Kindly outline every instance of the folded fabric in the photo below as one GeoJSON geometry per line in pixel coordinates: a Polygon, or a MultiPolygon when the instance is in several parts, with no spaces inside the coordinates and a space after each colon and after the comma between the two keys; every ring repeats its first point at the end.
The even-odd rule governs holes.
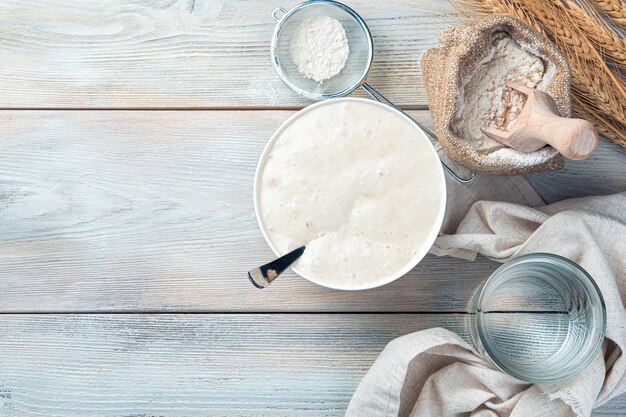
{"type": "Polygon", "coordinates": [[[577,376],[559,384],[535,385],[526,383],[492,368],[459,336],[444,329],[431,329],[401,337],[389,343],[357,388],[346,413],[346,417],[367,416],[425,416],[523,417],[530,416],[580,417],[590,415],[593,408],[626,391],[626,312],[624,308],[626,297],[626,192],[615,195],[568,200],[542,207],[531,208],[509,203],[480,201],[474,204],[453,234],[439,236],[431,253],[472,259],[479,253],[502,262],[527,253],[547,252],[565,256],[585,268],[596,281],[605,299],[607,311],[607,333],[602,349],[587,368],[577,376]]]}

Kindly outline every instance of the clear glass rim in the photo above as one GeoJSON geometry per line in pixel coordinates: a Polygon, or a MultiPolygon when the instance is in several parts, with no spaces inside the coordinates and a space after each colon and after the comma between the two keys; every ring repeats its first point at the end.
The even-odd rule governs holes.
{"type": "Polygon", "coordinates": [[[314,100],[322,100],[346,96],[363,84],[371,67],[374,54],[374,47],[371,33],[364,20],[352,9],[342,3],[332,0],[309,0],[295,6],[285,13],[277,23],[273,35],[271,45],[271,53],[273,66],[281,79],[287,86],[295,92],[307,98],[314,100]],[[288,80],[280,65],[276,51],[279,34],[287,20],[297,11],[317,4],[325,4],[337,7],[348,13],[353,18],[354,18],[366,34],[368,45],[368,63],[359,80],[348,87],[335,93],[323,94],[309,92],[298,87],[288,80]]]}
{"type": "Polygon", "coordinates": [[[604,299],[600,290],[596,282],[586,270],[576,263],[566,258],[559,255],[548,253],[533,253],[520,256],[502,265],[495,271],[490,276],[483,284],[477,296],[476,306],[477,310],[481,310],[485,301],[485,295],[489,283],[493,283],[503,271],[529,260],[549,260],[558,263],[566,264],[581,273],[577,277],[583,284],[587,286],[598,296],[602,318],[601,328],[597,338],[592,347],[578,366],[567,373],[556,377],[536,378],[524,375],[511,369],[501,362],[490,348],[489,343],[485,343],[487,339],[482,321],[480,315],[476,315],[476,327],[477,335],[484,350],[487,354],[490,360],[501,370],[517,378],[528,382],[541,384],[561,382],[577,374],[589,365],[595,357],[603,343],[606,331],[606,308],[604,299]]]}

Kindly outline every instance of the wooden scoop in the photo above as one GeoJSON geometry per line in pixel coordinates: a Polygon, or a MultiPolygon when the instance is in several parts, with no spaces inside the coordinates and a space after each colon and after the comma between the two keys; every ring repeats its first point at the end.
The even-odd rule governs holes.
{"type": "Polygon", "coordinates": [[[580,160],[587,158],[593,153],[598,143],[599,137],[596,129],[590,122],[580,119],[565,118],[558,115],[558,109],[554,100],[549,94],[526,86],[520,83],[508,80],[505,85],[526,95],[527,97],[524,107],[513,123],[510,131],[504,131],[488,127],[481,129],[487,136],[517,150],[524,152],[533,152],[548,144],[554,147],[564,156],[569,159],[580,160]]]}

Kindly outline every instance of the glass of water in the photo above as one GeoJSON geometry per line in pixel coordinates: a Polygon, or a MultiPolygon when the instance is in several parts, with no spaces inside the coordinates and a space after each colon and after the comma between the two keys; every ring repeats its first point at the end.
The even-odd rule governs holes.
{"type": "Polygon", "coordinates": [[[587,272],[574,262],[556,255],[544,253],[536,253],[519,257],[504,264],[476,289],[468,305],[468,323],[472,344],[479,354],[498,368],[521,380],[541,384],[558,382],[574,376],[585,368],[594,358],[603,342],[606,325],[606,314],[604,301],[599,288],[587,272]]]}

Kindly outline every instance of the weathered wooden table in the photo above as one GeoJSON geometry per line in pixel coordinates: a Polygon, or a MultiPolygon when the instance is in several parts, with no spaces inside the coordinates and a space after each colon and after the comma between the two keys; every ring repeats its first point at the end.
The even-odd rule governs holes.
{"type": "MultiPolygon", "coordinates": [[[[0,312],[0,416],[341,416],[355,387],[385,344],[399,335],[439,325],[464,334],[463,311],[470,290],[499,265],[483,258],[473,262],[429,256],[409,275],[381,289],[362,292],[340,292],[323,289],[289,273],[266,290],[255,290],[246,279],[245,270],[273,257],[257,226],[253,213],[252,182],[257,158],[274,129],[294,111],[309,104],[280,83],[269,61],[269,43],[274,24],[270,13],[277,6],[291,7],[295,1],[138,0],[134,1],[0,1],[0,312]]],[[[399,1],[347,0],[367,21],[375,38],[376,55],[369,82],[420,120],[431,124],[418,63],[421,53],[436,45],[439,31],[457,19],[445,0],[399,1]]],[[[547,203],[574,196],[611,193],[625,189],[624,151],[604,141],[592,160],[568,164],[563,171],[527,176],[547,203]]],[[[625,416],[626,395],[596,410],[594,416],[625,416]]]]}

